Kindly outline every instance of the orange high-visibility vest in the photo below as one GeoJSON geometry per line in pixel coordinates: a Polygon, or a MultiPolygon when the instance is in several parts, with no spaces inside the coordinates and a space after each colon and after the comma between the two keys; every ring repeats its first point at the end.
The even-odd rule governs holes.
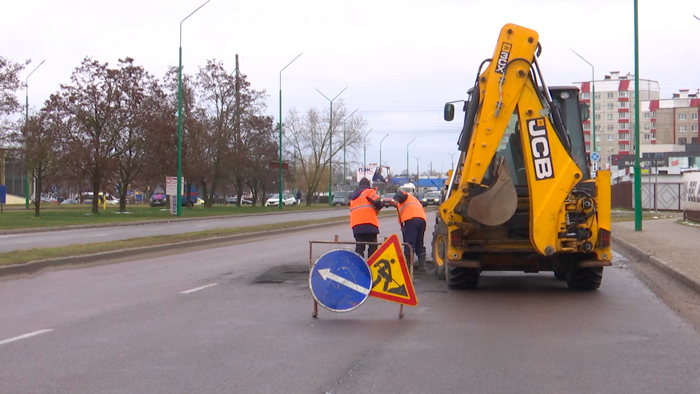
{"type": "Polygon", "coordinates": [[[372,224],[378,228],[379,226],[377,215],[377,210],[370,200],[377,196],[375,189],[368,188],[368,189],[363,190],[359,197],[350,201],[350,224],[351,228],[361,224],[372,224]]]}
{"type": "Polygon", "coordinates": [[[412,195],[408,194],[405,203],[399,203],[397,206],[399,214],[399,220],[403,225],[407,220],[415,218],[421,218],[426,221],[426,215],[421,203],[417,198],[412,195]]]}

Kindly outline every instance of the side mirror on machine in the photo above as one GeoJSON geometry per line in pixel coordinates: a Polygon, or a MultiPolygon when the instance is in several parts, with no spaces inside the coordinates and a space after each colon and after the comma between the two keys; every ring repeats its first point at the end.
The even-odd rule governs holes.
{"type": "Polygon", "coordinates": [[[444,120],[447,121],[452,121],[454,118],[455,111],[454,106],[452,103],[446,103],[444,109],[444,120]]]}
{"type": "Polygon", "coordinates": [[[579,106],[580,116],[582,121],[585,121],[589,120],[589,108],[588,104],[584,103],[580,103],[579,106]]]}

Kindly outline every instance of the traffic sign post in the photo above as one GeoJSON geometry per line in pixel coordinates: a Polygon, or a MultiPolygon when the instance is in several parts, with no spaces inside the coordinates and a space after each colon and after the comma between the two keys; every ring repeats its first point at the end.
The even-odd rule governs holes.
{"type": "Polygon", "coordinates": [[[592,152],[590,155],[590,159],[592,163],[591,176],[592,179],[595,179],[597,175],[598,167],[598,163],[600,160],[600,154],[597,152],[592,152]]]}
{"type": "Polygon", "coordinates": [[[313,298],[321,305],[332,312],[348,312],[358,307],[364,303],[369,295],[372,282],[371,272],[366,262],[357,254],[347,250],[338,249],[327,252],[317,260],[310,272],[309,285],[313,298]]]}

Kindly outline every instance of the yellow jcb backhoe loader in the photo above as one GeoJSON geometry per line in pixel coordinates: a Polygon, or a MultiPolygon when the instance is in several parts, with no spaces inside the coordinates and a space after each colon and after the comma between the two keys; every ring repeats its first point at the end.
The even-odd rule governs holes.
{"type": "MultiPolygon", "coordinates": [[[[604,266],[611,266],[610,229],[611,188],[609,171],[598,171],[596,178],[591,178],[590,161],[585,149],[582,121],[588,118],[588,105],[579,103],[577,87],[546,87],[537,60],[542,50],[536,31],[509,23],[501,31],[493,57],[482,62],[474,86],[464,104],[465,120],[458,142],[460,157],[446,187],[444,202],[440,205],[432,240],[433,259],[436,275],[445,279],[450,288],[477,288],[481,271],[517,271],[528,272],[553,271],[556,278],[566,280],[570,289],[589,290],[600,287],[604,266]]],[[[445,120],[454,119],[454,101],[445,105],[445,120]]]]}

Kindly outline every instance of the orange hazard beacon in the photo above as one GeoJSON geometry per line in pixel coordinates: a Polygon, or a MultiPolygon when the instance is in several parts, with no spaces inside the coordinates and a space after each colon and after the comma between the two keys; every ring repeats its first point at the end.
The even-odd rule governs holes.
{"type": "Polygon", "coordinates": [[[401,244],[397,235],[393,233],[378,249],[370,258],[367,262],[370,268],[372,275],[372,282],[370,296],[383,299],[410,306],[417,306],[418,302],[412,283],[407,264],[401,249],[401,244]]]}

